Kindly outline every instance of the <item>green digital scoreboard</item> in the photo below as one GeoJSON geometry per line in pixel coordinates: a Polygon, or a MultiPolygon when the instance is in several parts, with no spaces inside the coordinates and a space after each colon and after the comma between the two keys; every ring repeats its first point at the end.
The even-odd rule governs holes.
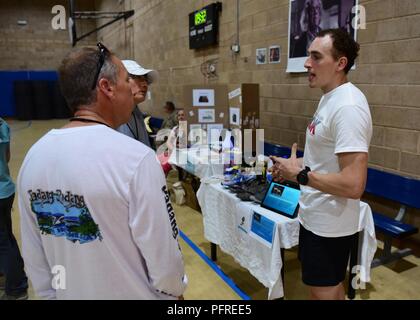
{"type": "Polygon", "coordinates": [[[207,19],[207,10],[205,9],[200,11],[196,13],[195,14],[195,26],[202,25],[200,24],[206,23],[207,19]]]}
{"type": "Polygon", "coordinates": [[[206,47],[217,44],[218,42],[219,13],[222,9],[222,3],[217,2],[209,5],[197,11],[195,11],[189,14],[189,43],[190,49],[197,49],[206,47]]]}

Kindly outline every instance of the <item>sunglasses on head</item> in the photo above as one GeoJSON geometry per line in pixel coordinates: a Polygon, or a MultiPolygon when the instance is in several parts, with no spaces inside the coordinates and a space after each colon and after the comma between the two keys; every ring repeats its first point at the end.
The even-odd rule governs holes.
{"type": "Polygon", "coordinates": [[[110,54],[109,50],[100,42],[99,43],[98,41],[97,46],[99,50],[99,57],[98,61],[96,74],[93,82],[92,89],[93,91],[96,87],[97,83],[100,72],[105,62],[106,57],[110,54]]]}

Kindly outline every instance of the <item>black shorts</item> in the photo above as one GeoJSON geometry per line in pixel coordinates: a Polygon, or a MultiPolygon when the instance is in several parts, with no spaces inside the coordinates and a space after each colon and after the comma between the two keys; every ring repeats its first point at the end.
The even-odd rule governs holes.
{"type": "Polygon", "coordinates": [[[306,285],[311,286],[323,287],[330,286],[335,286],[344,281],[345,279],[347,268],[352,247],[358,239],[358,233],[349,236],[332,238],[322,237],[315,234],[307,230],[300,224],[299,245],[298,255],[302,268],[302,280],[306,285]]]}

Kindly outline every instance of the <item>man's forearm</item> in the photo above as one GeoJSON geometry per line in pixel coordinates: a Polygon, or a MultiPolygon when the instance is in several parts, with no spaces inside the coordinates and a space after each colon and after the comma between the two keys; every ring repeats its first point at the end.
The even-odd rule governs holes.
{"type": "Polygon", "coordinates": [[[340,172],[341,173],[335,173],[323,174],[315,172],[309,172],[308,176],[309,180],[308,186],[323,192],[333,195],[346,198],[355,199],[360,199],[361,195],[363,194],[364,186],[360,186],[360,183],[354,179],[344,175],[340,172]]]}

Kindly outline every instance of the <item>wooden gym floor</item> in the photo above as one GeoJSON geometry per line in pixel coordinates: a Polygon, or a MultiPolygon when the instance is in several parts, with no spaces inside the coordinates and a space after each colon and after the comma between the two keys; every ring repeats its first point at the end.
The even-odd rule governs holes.
{"type": "MultiPolygon", "coordinates": [[[[400,299],[420,299],[420,258],[410,256],[404,259],[386,266],[381,266],[373,269],[371,274],[372,282],[367,285],[365,290],[359,290],[355,299],[383,299],[387,300],[400,299]]],[[[189,280],[189,285],[184,295],[186,299],[235,300],[241,298],[204,260],[181,236],[179,240],[183,252],[186,269],[189,280]]],[[[67,121],[57,120],[23,122],[10,119],[6,119],[12,129],[11,156],[10,168],[12,176],[15,181],[23,159],[30,147],[43,135],[51,129],[61,127],[67,121]]],[[[217,264],[226,275],[248,296],[252,299],[266,299],[268,290],[259,283],[247,270],[240,267],[230,256],[225,254],[219,249],[217,264]]],[[[202,215],[186,206],[178,206],[174,204],[178,225],[187,238],[192,241],[199,250],[210,256],[210,245],[203,235],[202,215]]],[[[300,266],[297,256],[297,250],[286,250],[285,261],[285,299],[296,300],[306,299],[308,295],[305,287],[300,280],[300,266]]],[[[16,238],[20,244],[20,237],[19,218],[17,202],[15,197],[13,212],[13,227],[16,238]]],[[[172,171],[167,178],[169,187],[176,181],[177,175],[172,171]]],[[[30,299],[38,299],[30,287],[30,299]]]]}

